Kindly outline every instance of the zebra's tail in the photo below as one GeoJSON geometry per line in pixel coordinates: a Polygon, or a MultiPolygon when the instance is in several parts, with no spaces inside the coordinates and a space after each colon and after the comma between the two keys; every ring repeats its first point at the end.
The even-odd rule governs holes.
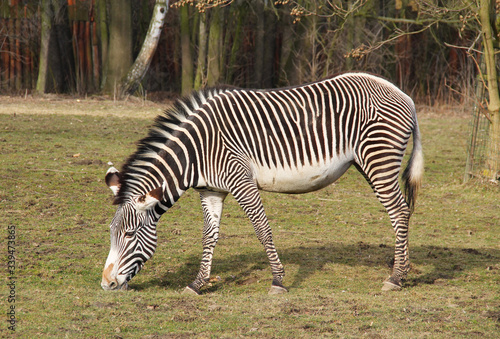
{"type": "Polygon", "coordinates": [[[421,138],[418,123],[415,116],[415,125],[413,131],[413,149],[406,168],[403,173],[404,191],[407,204],[410,209],[410,213],[413,213],[416,199],[418,191],[421,186],[424,169],[424,161],[421,142],[421,138]]]}

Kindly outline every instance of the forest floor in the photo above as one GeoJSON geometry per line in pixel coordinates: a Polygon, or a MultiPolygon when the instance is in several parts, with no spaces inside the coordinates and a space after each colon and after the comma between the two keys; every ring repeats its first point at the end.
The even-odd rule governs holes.
{"type": "Polygon", "coordinates": [[[261,194],[272,227],[276,245],[287,274],[284,283],[290,292],[284,295],[266,295],[272,281],[265,254],[248,220],[232,197],[228,197],[223,214],[220,239],[214,257],[212,285],[198,298],[179,293],[195,278],[201,257],[202,212],[196,191],[190,190],[163,216],[158,225],[158,246],[155,255],[131,282],[129,292],[104,292],[100,286],[101,274],[109,249],[109,225],[116,207],[111,204],[111,193],[102,180],[110,162],[119,168],[135,148],[135,142],[144,136],[154,117],[163,111],[168,102],[155,103],[134,98],[124,102],[98,98],[78,99],[66,97],[23,98],[0,96],[0,248],[3,282],[0,287],[2,317],[0,338],[13,333],[20,337],[124,338],[230,338],[243,337],[266,338],[316,338],[337,337],[404,338],[497,337],[500,330],[500,186],[486,181],[473,180],[464,185],[463,179],[470,113],[464,106],[418,107],[426,165],[425,179],[411,220],[410,243],[411,271],[402,291],[387,293],[380,290],[390,271],[389,264],[394,251],[394,235],[386,213],[361,175],[353,168],[334,184],[320,191],[301,195],[261,194]]]}

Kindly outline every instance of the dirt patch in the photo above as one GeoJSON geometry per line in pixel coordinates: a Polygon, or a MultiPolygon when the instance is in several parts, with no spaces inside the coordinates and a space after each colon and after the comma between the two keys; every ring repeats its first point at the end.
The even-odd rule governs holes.
{"type": "Polygon", "coordinates": [[[487,317],[495,321],[500,323],[500,310],[496,311],[488,311],[486,315],[487,317]]]}
{"type": "Polygon", "coordinates": [[[89,159],[87,160],[80,160],[73,162],[73,164],[78,165],[88,165],[86,166],[92,165],[96,165],[101,166],[105,164],[104,162],[99,159],[89,159]]]}

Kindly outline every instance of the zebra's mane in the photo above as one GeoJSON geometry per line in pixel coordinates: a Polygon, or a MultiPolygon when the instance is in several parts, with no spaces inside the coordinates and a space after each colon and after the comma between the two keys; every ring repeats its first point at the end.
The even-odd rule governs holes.
{"type": "Polygon", "coordinates": [[[165,110],[163,114],[159,115],[155,118],[154,123],[149,130],[148,135],[137,143],[137,149],[125,162],[120,173],[120,188],[114,200],[113,204],[120,204],[126,201],[132,195],[137,193],[132,191],[131,180],[136,180],[142,174],[133,167],[137,162],[142,161],[148,162],[152,160],[147,155],[160,150],[154,144],[165,144],[168,139],[168,135],[173,132],[173,128],[167,126],[177,126],[188,119],[190,115],[196,114],[197,110],[205,104],[212,100],[221,93],[233,89],[229,87],[216,87],[218,88],[205,89],[197,91],[186,97],[177,99],[173,105],[165,110]]]}

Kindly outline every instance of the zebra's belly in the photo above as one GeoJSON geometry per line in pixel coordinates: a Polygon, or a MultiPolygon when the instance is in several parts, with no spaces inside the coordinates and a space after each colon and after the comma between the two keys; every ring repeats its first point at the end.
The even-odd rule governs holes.
{"type": "Polygon", "coordinates": [[[304,193],[314,191],[328,186],[342,176],[352,163],[352,160],[335,158],[323,163],[290,168],[274,168],[255,166],[254,171],[255,179],[259,188],[265,191],[285,193],[304,193]]]}

